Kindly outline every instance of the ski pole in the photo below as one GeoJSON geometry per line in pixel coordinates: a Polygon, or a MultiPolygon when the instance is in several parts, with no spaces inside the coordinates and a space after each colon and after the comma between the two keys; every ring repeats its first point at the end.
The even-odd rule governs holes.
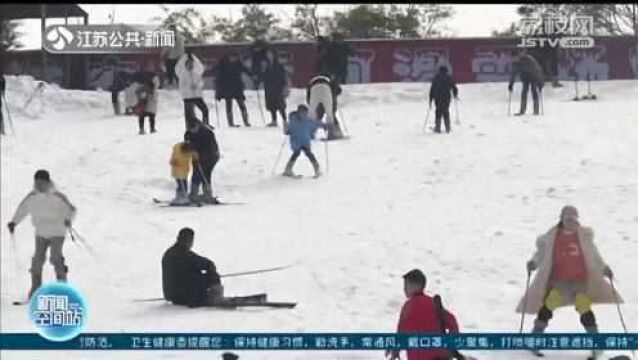
{"type": "Polygon", "coordinates": [[[455,98],[455,102],[456,118],[456,123],[459,127],[461,125],[460,120],[460,115],[458,105],[458,98],[455,98]]]}
{"type": "Polygon", "coordinates": [[[271,175],[274,175],[278,164],[287,139],[286,140],[285,136],[280,146],[277,157],[271,172],[271,175]]]}
{"type": "Polygon", "coordinates": [[[293,264],[289,265],[270,268],[255,270],[240,272],[220,275],[220,278],[236,277],[248,275],[258,274],[272,272],[283,270],[289,268],[293,266],[293,264]]]}
{"type": "Polygon", "coordinates": [[[538,88],[538,96],[540,97],[541,105],[541,115],[545,115],[545,102],[543,100],[543,89],[542,86],[539,90],[538,88]]]}
{"type": "MultiPolygon", "coordinates": [[[[625,334],[628,334],[628,332],[624,318],[620,305],[620,303],[618,297],[618,293],[616,290],[613,278],[610,278],[610,282],[614,296],[614,300],[617,310],[621,323],[623,330],[625,334]]],[[[635,358],[635,352],[636,351],[632,350],[632,358],[635,358]]]]}
{"type": "Polygon", "coordinates": [[[519,334],[522,333],[524,324],[527,307],[528,297],[531,275],[531,271],[528,271],[527,273],[526,288],[523,301],[523,308],[521,314],[521,321],[519,329],[519,334]]]}
{"type": "Polygon", "coordinates": [[[326,170],[326,174],[330,173],[329,172],[329,158],[328,143],[329,141],[327,140],[325,141],[324,142],[325,152],[326,170]]]}
{"type": "Polygon", "coordinates": [[[218,100],[215,100],[215,109],[216,119],[218,127],[220,127],[220,119],[218,109],[218,100]]]}
{"type": "Polygon", "coordinates": [[[80,235],[74,228],[70,227],[69,228],[69,233],[71,237],[72,241],[76,242],[76,240],[78,240],[80,245],[81,243],[87,251],[101,264],[102,264],[101,258],[99,257],[91,245],[87,242],[85,238],[80,235]]]}
{"type": "Polygon", "coordinates": [[[512,95],[512,91],[509,91],[508,106],[508,117],[511,116],[511,105],[512,95]]]}
{"type": "Polygon", "coordinates": [[[3,99],[3,104],[5,105],[7,116],[8,121],[12,131],[12,135],[15,136],[15,131],[8,103],[7,103],[5,94],[3,91],[2,95],[3,99]]]}
{"type": "Polygon", "coordinates": [[[336,110],[339,112],[339,117],[343,126],[344,129],[347,135],[348,134],[349,136],[349,132],[345,118],[342,113],[341,109],[336,110]]]}
{"type": "Polygon", "coordinates": [[[427,128],[426,129],[427,125],[430,115],[431,111],[431,102],[428,108],[427,113],[423,126],[422,132],[426,132],[427,128]]]}
{"type": "Polygon", "coordinates": [[[258,107],[259,105],[260,114],[262,121],[263,124],[266,125],[266,122],[262,106],[262,102],[261,100],[260,93],[259,89],[255,90],[257,91],[258,107]]]}

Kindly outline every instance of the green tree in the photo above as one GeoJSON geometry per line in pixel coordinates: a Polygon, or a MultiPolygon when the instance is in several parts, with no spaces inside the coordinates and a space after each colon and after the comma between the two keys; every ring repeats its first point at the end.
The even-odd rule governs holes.
{"type": "Polygon", "coordinates": [[[151,20],[161,21],[161,27],[166,28],[174,25],[179,33],[184,36],[186,44],[190,44],[205,43],[214,34],[210,31],[210,27],[199,11],[192,7],[189,7],[182,10],[171,10],[167,7],[163,5],[161,7],[164,12],[164,15],[155,17],[151,20]]]}
{"type": "Polygon", "coordinates": [[[327,18],[318,16],[317,12],[318,4],[300,4],[295,7],[295,17],[291,26],[296,32],[297,38],[301,40],[313,40],[322,34],[322,30],[326,27],[327,18]]]}
{"type": "Polygon", "coordinates": [[[285,40],[292,39],[293,35],[291,30],[282,28],[276,25],[281,21],[272,14],[259,5],[255,4],[250,4],[242,6],[242,16],[240,20],[235,21],[222,17],[213,17],[214,24],[211,28],[213,32],[219,35],[224,42],[242,42],[260,40],[285,40]]]}

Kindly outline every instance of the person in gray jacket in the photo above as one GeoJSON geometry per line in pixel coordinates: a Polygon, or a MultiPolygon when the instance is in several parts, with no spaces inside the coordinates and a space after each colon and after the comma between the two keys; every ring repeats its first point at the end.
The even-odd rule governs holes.
{"type": "Polygon", "coordinates": [[[35,252],[33,257],[30,271],[32,275],[32,286],[28,295],[30,299],[33,294],[42,284],[42,272],[47,250],[51,247],[50,256],[50,262],[54,267],[57,281],[66,281],[68,271],[63,254],[62,249],[67,230],[76,214],[76,208],[67,198],[64,194],[58,191],[51,180],[48,171],[39,169],[35,174],[35,180],[34,189],[23,199],[7,227],[12,235],[16,227],[27,215],[31,215],[31,219],[35,229],[35,252]]]}
{"type": "Polygon", "coordinates": [[[534,115],[539,115],[539,92],[541,92],[544,83],[544,79],[542,69],[539,64],[525,49],[521,49],[518,55],[518,59],[513,65],[512,71],[508,87],[509,92],[512,92],[513,88],[513,84],[518,74],[522,83],[522,87],[520,109],[519,113],[515,114],[516,116],[525,115],[527,103],[527,96],[531,86],[534,111],[534,115]]]}

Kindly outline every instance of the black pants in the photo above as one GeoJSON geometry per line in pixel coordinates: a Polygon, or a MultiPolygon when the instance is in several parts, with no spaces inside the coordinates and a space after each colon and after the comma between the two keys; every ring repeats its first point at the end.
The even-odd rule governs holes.
{"type": "Polygon", "coordinates": [[[145,116],[149,118],[150,129],[153,133],[155,130],[155,114],[147,112],[143,112],[145,113],[139,115],[138,120],[139,124],[139,128],[140,130],[144,130],[144,124],[145,116]]]}
{"type": "Polygon", "coordinates": [[[118,104],[119,102],[119,95],[120,91],[112,90],[111,91],[111,99],[113,104],[118,104]]]}
{"type": "Polygon", "coordinates": [[[436,104],[435,115],[435,127],[434,132],[441,132],[441,123],[442,117],[444,122],[446,130],[448,133],[451,131],[450,118],[449,107],[449,103],[447,104],[436,104]]]}
{"type": "Polygon", "coordinates": [[[211,184],[212,174],[213,170],[217,163],[219,159],[218,155],[209,161],[197,163],[193,163],[193,174],[191,180],[191,191],[198,191],[200,184],[206,184],[210,185],[212,191],[212,182],[211,184]]]}
{"type": "MultiPolygon", "coordinates": [[[[186,123],[192,116],[194,118],[194,108],[197,107],[201,111],[202,115],[202,120],[204,124],[209,125],[209,111],[207,106],[202,98],[191,98],[183,100],[184,104],[184,114],[186,123]]],[[[188,122],[185,127],[188,129],[188,122]]]]}
{"type": "Polygon", "coordinates": [[[539,102],[538,87],[535,83],[528,81],[523,81],[522,84],[521,98],[520,109],[520,113],[523,114],[526,112],[527,102],[528,93],[531,86],[532,96],[533,100],[534,114],[539,114],[539,102]]]}
{"type": "Polygon", "coordinates": [[[292,171],[292,168],[300,155],[302,151],[310,161],[314,168],[316,172],[319,168],[319,164],[315,156],[312,152],[309,147],[301,147],[293,152],[293,153],[287,164],[286,169],[288,171],[292,171]]]}
{"type": "Polygon", "coordinates": [[[166,77],[167,83],[171,85],[176,84],[178,83],[178,79],[175,72],[175,68],[177,61],[177,59],[170,59],[166,58],[168,59],[164,59],[164,62],[166,70],[166,77]]]}
{"type": "Polygon", "coordinates": [[[279,112],[283,120],[284,124],[286,124],[287,120],[286,115],[286,111],[285,107],[281,107],[283,108],[269,110],[269,111],[271,115],[271,120],[273,124],[277,124],[277,112],[279,112]]]}
{"type": "Polygon", "coordinates": [[[249,126],[247,109],[245,104],[245,100],[237,98],[225,98],[226,113],[227,119],[229,126],[234,126],[233,114],[232,105],[233,99],[237,101],[237,103],[240,108],[243,122],[245,126],[249,126]]]}

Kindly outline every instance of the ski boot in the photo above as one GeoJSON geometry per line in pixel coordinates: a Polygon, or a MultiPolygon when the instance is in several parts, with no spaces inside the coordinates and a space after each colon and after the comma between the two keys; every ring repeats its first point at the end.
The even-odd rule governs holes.
{"type": "Polygon", "coordinates": [[[203,201],[204,203],[216,205],[220,203],[217,198],[212,195],[212,188],[209,183],[209,185],[206,185],[203,187],[204,193],[203,201]]]}
{"type": "Polygon", "coordinates": [[[138,135],[139,134],[140,135],[144,135],[145,134],[145,130],[143,129],[139,129],[138,135]]]}

